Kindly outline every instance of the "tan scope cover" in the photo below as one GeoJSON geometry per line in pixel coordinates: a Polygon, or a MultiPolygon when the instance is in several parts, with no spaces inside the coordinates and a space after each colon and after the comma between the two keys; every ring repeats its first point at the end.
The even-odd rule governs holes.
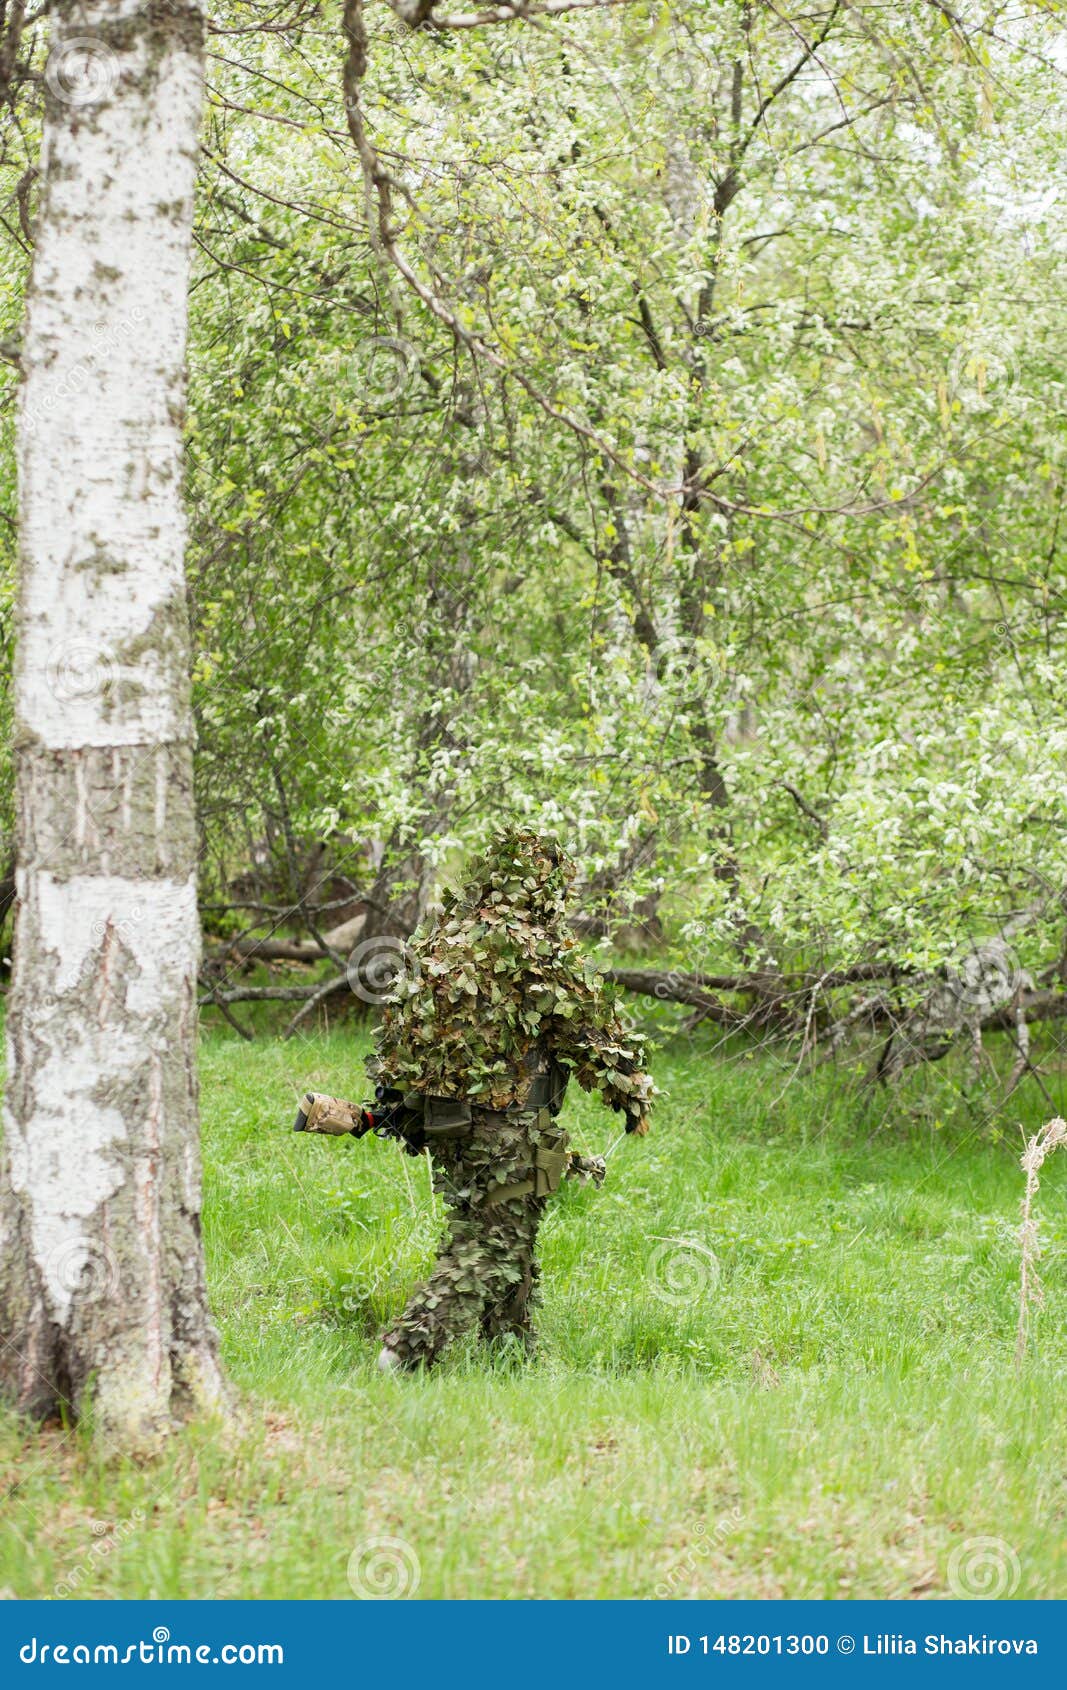
{"type": "Polygon", "coordinates": [[[304,1131],[337,1136],[350,1134],[361,1125],[361,1110],[358,1106],[344,1100],[323,1094],[307,1093],[303,1101],[302,1108],[307,1117],[304,1131]]]}

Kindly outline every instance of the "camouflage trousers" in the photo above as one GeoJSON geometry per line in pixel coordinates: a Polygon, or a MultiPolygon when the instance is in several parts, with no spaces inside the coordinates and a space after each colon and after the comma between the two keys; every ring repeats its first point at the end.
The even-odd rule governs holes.
{"type": "Polygon", "coordinates": [[[435,1187],[448,1206],[448,1232],[429,1279],[414,1291],[400,1319],[382,1338],[405,1366],[431,1365],[452,1341],[472,1332],[491,1339],[512,1335],[529,1351],[533,1344],[531,1309],[539,1276],[535,1253],[537,1232],[549,1195],[562,1177],[566,1137],[545,1112],[516,1116],[475,1108],[470,1131],[462,1139],[445,1141],[433,1147],[435,1187]]]}

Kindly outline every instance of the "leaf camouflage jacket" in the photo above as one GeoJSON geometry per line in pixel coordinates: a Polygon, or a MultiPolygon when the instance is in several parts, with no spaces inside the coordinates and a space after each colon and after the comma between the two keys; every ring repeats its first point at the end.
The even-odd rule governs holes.
{"type": "Polygon", "coordinates": [[[513,1338],[528,1350],[532,1345],[530,1311],[539,1271],[535,1258],[536,1235],[547,1199],[566,1176],[603,1181],[604,1160],[573,1155],[558,1119],[570,1077],[624,1115],[626,1131],[644,1134],[655,1089],[645,1069],[642,1042],[621,1020],[608,982],[583,958],[566,922],[566,903],[576,869],[556,841],[514,829],[497,838],[458,891],[445,894],[439,913],[411,942],[402,978],[385,1012],[369,1067],[390,1122],[388,1131],[414,1153],[430,1150],[437,1190],[447,1204],[449,1229],[429,1280],[415,1290],[402,1316],[384,1336],[381,1367],[431,1365],[451,1341],[467,1334],[513,1338]]]}

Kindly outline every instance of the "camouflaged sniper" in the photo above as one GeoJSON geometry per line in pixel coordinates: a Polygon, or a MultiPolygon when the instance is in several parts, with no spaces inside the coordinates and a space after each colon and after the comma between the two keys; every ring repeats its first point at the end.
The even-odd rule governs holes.
{"type": "Polygon", "coordinates": [[[531,832],[509,831],[472,865],[468,880],[458,892],[446,893],[436,918],[414,937],[404,980],[385,1012],[369,1067],[378,1087],[377,1115],[333,1099],[321,1100],[320,1126],[308,1118],[309,1130],[396,1135],[413,1154],[429,1148],[437,1190],[448,1206],[449,1231],[429,1280],[414,1292],[400,1320],[384,1335],[383,1366],[431,1364],[454,1338],[470,1332],[531,1343],[530,1307],[539,1272],[534,1256],[537,1229],[548,1197],[566,1176],[603,1180],[603,1159],[576,1157],[557,1121],[570,1077],[625,1115],[626,1131],[644,1133],[655,1088],[645,1072],[641,1040],[622,1023],[609,986],[582,956],[564,918],[575,866],[560,846],[531,832]]]}

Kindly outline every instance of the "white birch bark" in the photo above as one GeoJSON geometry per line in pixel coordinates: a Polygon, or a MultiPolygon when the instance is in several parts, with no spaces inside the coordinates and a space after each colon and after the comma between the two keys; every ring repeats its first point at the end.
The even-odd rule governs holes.
{"type": "Polygon", "coordinates": [[[184,0],[87,0],[58,19],[47,67],[41,196],[26,321],[19,434],[21,560],[16,691],[19,816],[15,961],[8,1021],[8,1088],[0,1185],[0,1383],[22,1408],[42,1415],[63,1400],[124,1446],[152,1446],[180,1412],[218,1400],[222,1385],[203,1278],[195,1047],[198,946],[181,482],[181,441],[192,201],[202,94],[202,13],[184,0]]]}

